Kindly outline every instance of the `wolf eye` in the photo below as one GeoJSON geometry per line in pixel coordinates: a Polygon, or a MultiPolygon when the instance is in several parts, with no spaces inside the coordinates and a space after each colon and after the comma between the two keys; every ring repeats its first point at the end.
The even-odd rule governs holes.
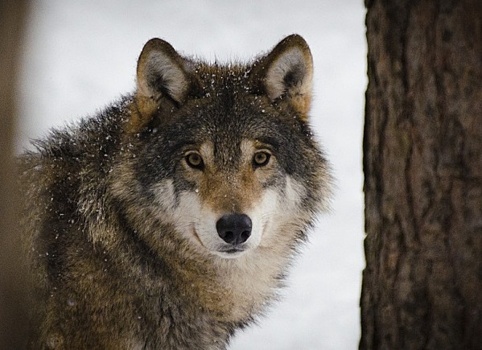
{"type": "Polygon", "coordinates": [[[270,153],[263,151],[262,151],[254,154],[253,159],[253,163],[255,167],[260,167],[265,166],[269,163],[271,155],[270,153]]]}
{"type": "Polygon", "coordinates": [[[202,170],[204,166],[204,163],[202,158],[200,154],[196,152],[191,152],[187,154],[186,153],[185,159],[186,163],[191,167],[197,169],[202,170]]]}

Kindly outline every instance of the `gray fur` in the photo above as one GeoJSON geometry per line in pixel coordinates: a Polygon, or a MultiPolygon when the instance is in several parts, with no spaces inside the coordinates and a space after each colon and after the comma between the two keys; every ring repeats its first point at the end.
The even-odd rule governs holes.
{"type": "Polygon", "coordinates": [[[224,349],[235,331],[251,323],[275,299],[288,265],[318,213],[325,208],[329,193],[330,177],[327,162],[313,137],[308,121],[311,93],[312,61],[308,46],[300,36],[293,35],[286,38],[269,53],[247,64],[213,65],[181,56],[165,41],[154,39],[147,43],[138,62],[137,90],[95,116],[66,129],[53,131],[49,137],[36,143],[37,150],[21,156],[21,183],[25,198],[25,240],[32,267],[36,310],[32,316],[35,333],[30,342],[31,349],[224,349]],[[220,216],[231,213],[248,213],[253,220],[252,236],[233,253],[225,253],[227,244],[220,239],[214,227],[220,216]],[[203,159],[202,168],[194,168],[186,157],[193,151],[203,159]],[[260,165],[253,162],[259,152],[267,162],[260,165]]]}

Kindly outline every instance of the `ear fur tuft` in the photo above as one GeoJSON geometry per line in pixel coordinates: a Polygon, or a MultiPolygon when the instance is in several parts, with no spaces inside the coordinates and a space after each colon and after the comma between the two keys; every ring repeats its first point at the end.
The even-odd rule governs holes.
{"type": "Polygon", "coordinates": [[[130,122],[137,125],[131,125],[131,129],[137,129],[148,123],[159,106],[162,98],[168,98],[176,104],[182,104],[187,96],[189,88],[189,79],[184,67],[184,58],[181,57],[170,44],[163,40],[155,38],[148,41],[145,45],[138,60],[137,69],[137,81],[136,102],[139,115],[136,120],[130,122]]]}
{"type": "Polygon", "coordinates": [[[266,56],[262,58],[256,65],[255,70],[255,76],[261,79],[264,90],[268,97],[273,101],[282,98],[286,98],[291,105],[303,116],[306,116],[310,109],[312,92],[313,66],[312,56],[308,45],[304,39],[300,36],[295,34],[289,36],[284,39],[266,56]]]}

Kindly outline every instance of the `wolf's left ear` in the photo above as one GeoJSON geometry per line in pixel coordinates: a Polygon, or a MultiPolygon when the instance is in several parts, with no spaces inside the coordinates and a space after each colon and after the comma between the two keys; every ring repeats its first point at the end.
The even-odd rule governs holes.
{"type": "Polygon", "coordinates": [[[289,36],[284,39],[267,55],[263,57],[254,64],[252,75],[262,86],[262,88],[267,95],[273,102],[279,99],[286,99],[292,106],[305,119],[310,109],[312,93],[313,63],[311,52],[307,43],[301,36],[295,34],[289,36]]]}
{"type": "Polygon", "coordinates": [[[175,105],[180,105],[185,101],[189,88],[189,77],[185,70],[185,59],[177,53],[173,47],[167,42],[161,39],[155,38],[148,41],[145,45],[138,60],[137,69],[137,80],[136,103],[138,111],[140,115],[137,116],[138,120],[131,121],[131,127],[137,129],[147,124],[153,116],[165,99],[175,105]]]}

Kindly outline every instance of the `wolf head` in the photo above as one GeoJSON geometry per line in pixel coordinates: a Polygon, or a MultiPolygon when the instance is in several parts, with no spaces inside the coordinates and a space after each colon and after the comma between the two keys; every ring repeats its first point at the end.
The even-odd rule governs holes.
{"type": "Polygon", "coordinates": [[[294,247],[296,242],[304,238],[304,233],[326,201],[330,179],[327,164],[310,130],[308,116],[311,101],[313,69],[312,57],[308,46],[301,36],[291,35],[284,39],[269,53],[248,64],[209,64],[181,56],[170,44],[160,39],[151,39],[144,47],[138,61],[137,74],[137,87],[131,112],[125,127],[129,151],[129,181],[124,181],[124,187],[133,181],[137,185],[117,190],[126,200],[139,203],[133,215],[139,226],[145,222],[169,224],[190,249],[224,258],[235,258],[254,250],[294,247]]]}

